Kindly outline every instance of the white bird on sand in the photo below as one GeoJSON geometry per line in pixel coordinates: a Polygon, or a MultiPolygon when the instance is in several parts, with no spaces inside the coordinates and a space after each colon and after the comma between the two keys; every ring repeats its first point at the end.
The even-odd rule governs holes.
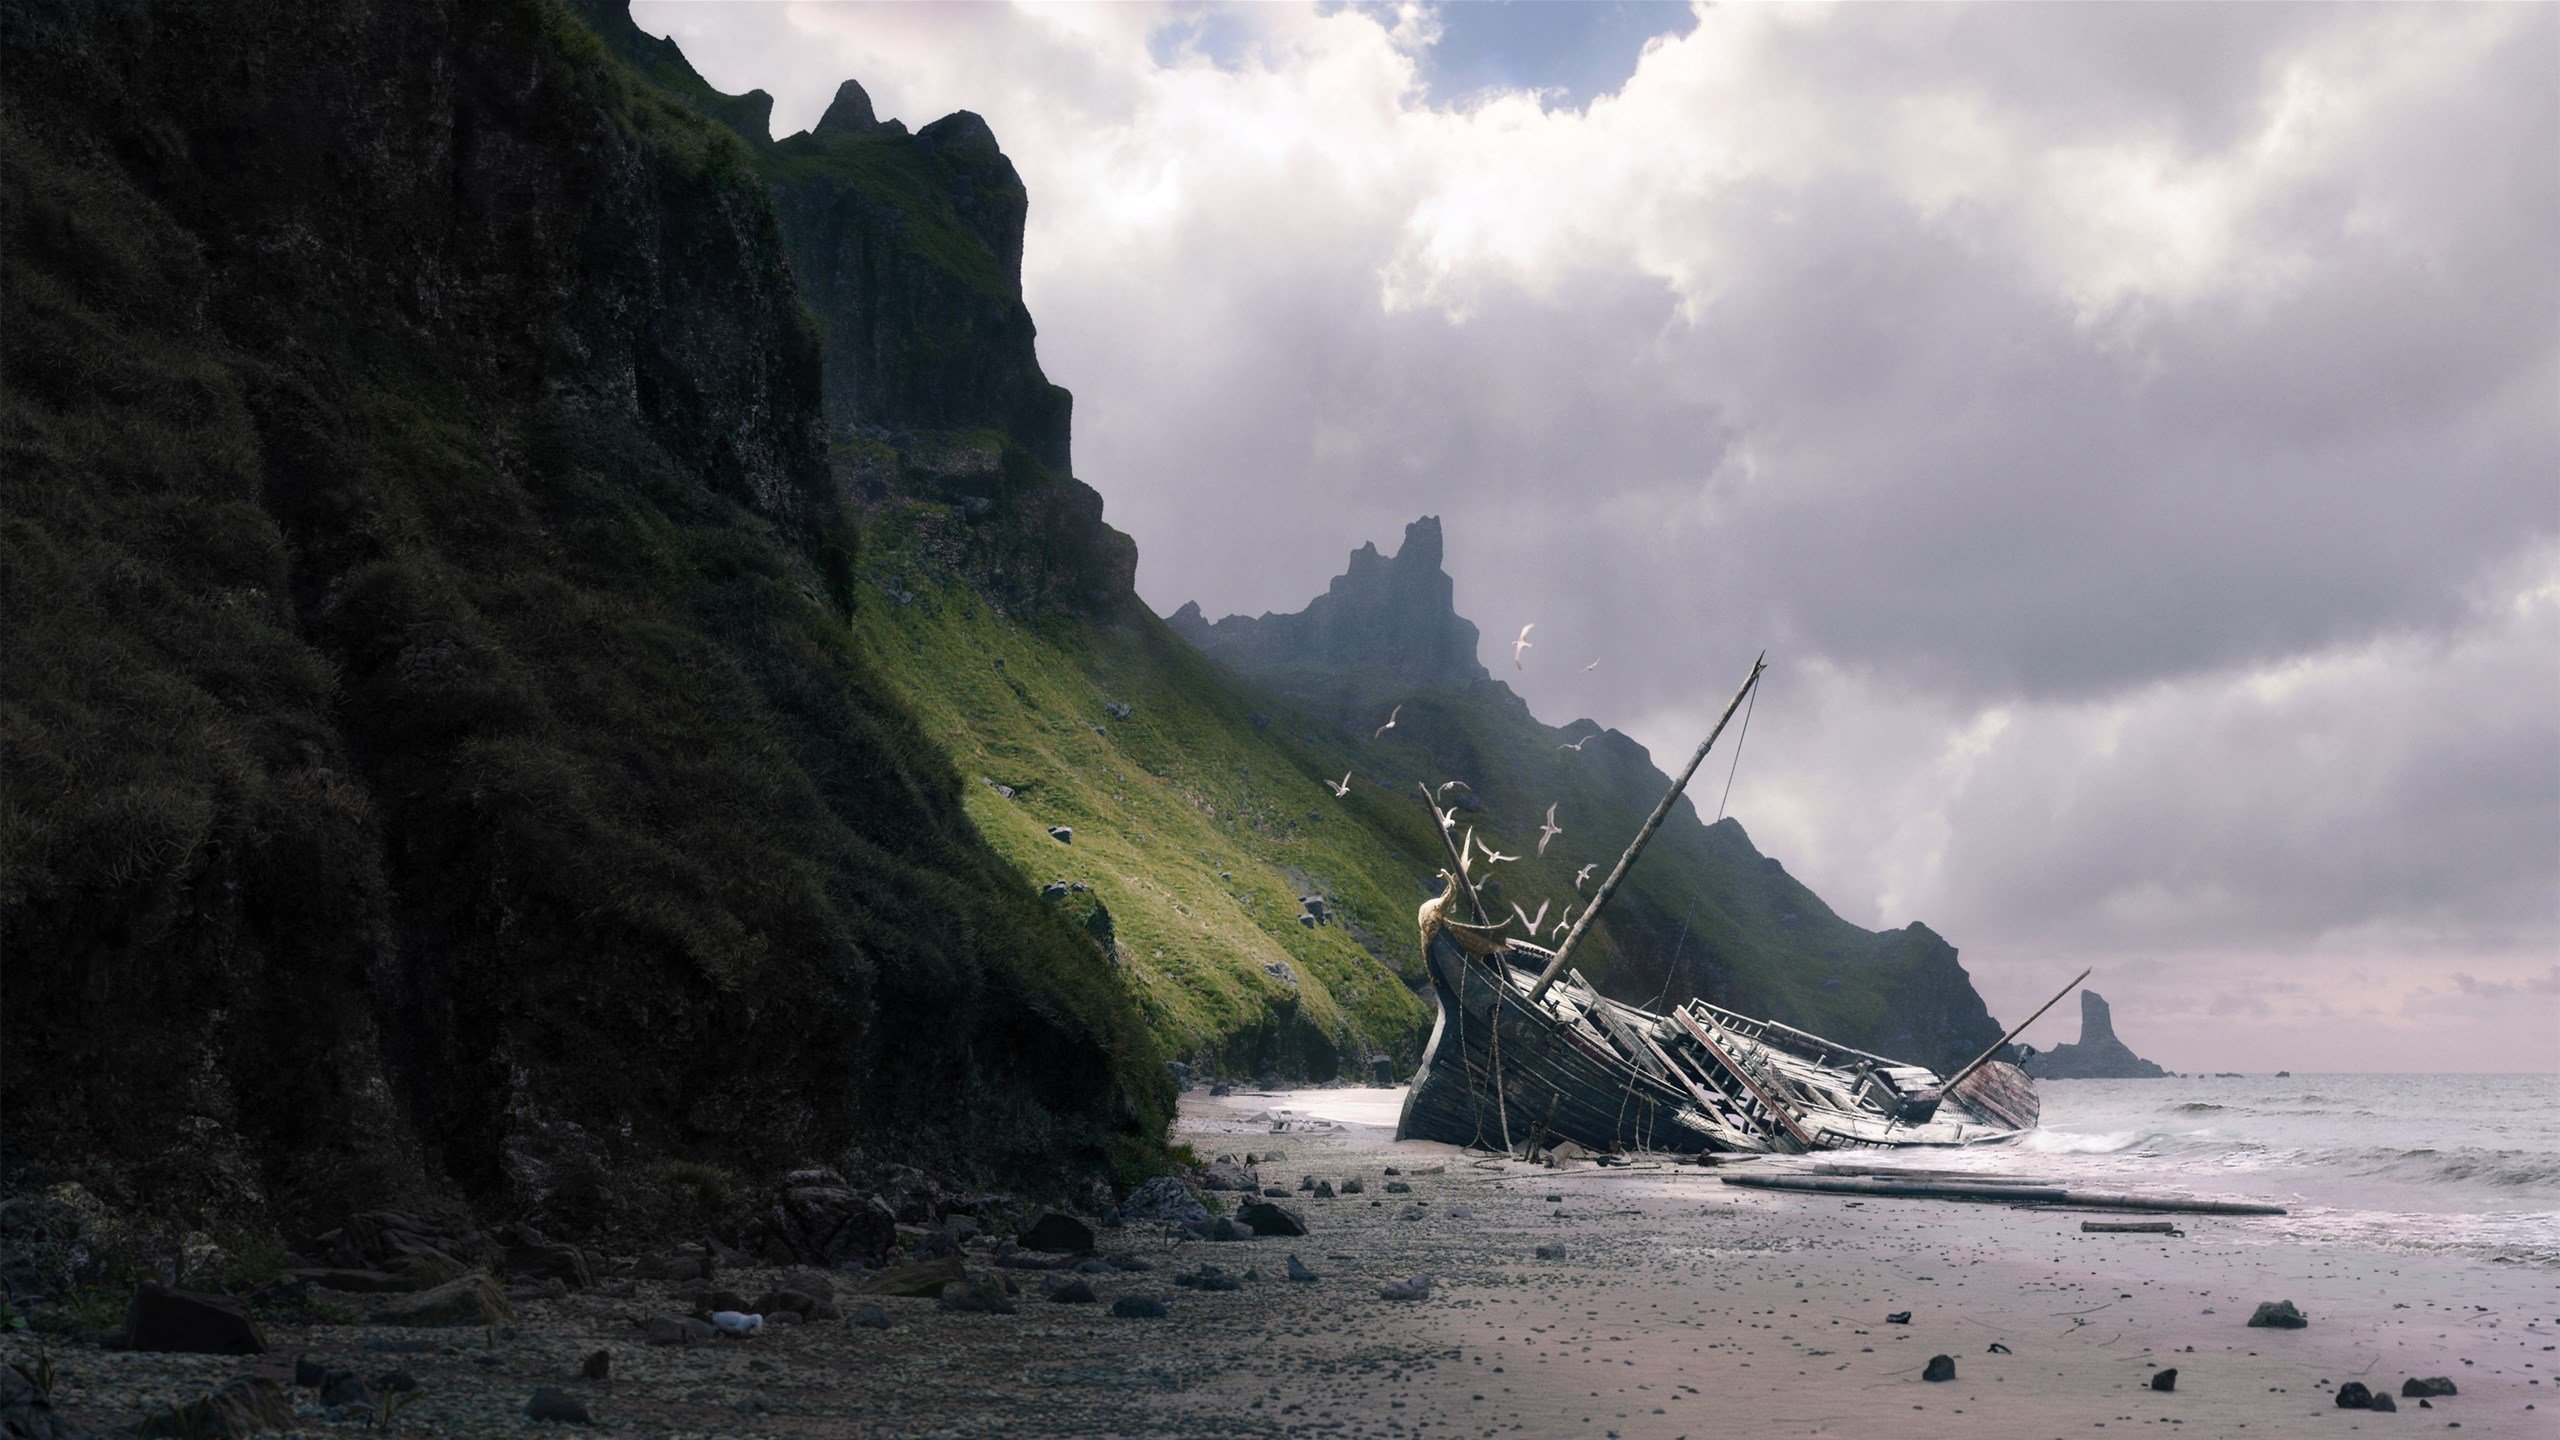
{"type": "Polygon", "coordinates": [[[1593,736],[1587,735],[1578,740],[1568,744],[1559,744],[1558,749],[1579,753],[1593,736]]]}
{"type": "Polygon", "coordinates": [[[1586,864],[1578,870],[1573,879],[1573,883],[1577,892],[1596,868],[1596,862],[1586,864]]]}
{"type": "Polygon", "coordinates": [[[1400,714],[1400,704],[1393,708],[1389,720],[1373,733],[1373,740],[1380,737],[1388,730],[1396,728],[1397,719],[1400,714]]]}
{"type": "Polygon", "coordinates": [[[1537,852],[1542,855],[1554,837],[1564,832],[1555,822],[1556,804],[1551,803],[1547,812],[1545,822],[1540,828],[1541,838],[1537,852]]]}
{"type": "Polygon", "coordinates": [[[1512,902],[1511,907],[1522,923],[1527,934],[1533,938],[1541,932],[1551,901],[1542,900],[1541,907],[1534,919],[1516,902],[1512,902]]]}
{"type": "Polygon", "coordinates": [[[1515,669],[1523,669],[1522,656],[1526,649],[1534,647],[1527,637],[1534,626],[1533,622],[1523,626],[1514,644],[1515,669]]]}
{"type": "Polygon", "coordinates": [[[1350,786],[1351,772],[1348,770],[1340,783],[1328,785],[1337,799],[1347,796],[1350,786]]]}
{"type": "Polygon", "coordinates": [[[1586,665],[1583,669],[1586,673],[1596,669],[1601,662],[1596,657],[1593,661],[1586,665]]]}

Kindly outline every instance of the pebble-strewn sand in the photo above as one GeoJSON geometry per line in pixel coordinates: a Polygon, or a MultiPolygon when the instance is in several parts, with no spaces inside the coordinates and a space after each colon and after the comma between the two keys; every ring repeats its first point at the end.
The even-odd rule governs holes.
{"type": "MultiPolygon", "coordinates": [[[[1304,1239],[1206,1245],[1123,1229],[1105,1243],[1158,1261],[1155,1272],[1096,1279],[1101,1305],[1046,1304],[1028,1271],[1016,1316],[945,1313],[929,1301],[886,1301],[898,1324],[884,1333],[826,1324],[680,1350],[640,1344],[635,1322],[674,1305],[653,1285],[629,1301],[584,1297],[526,1305],[516,1340],[427,1331],[453,1352],[380,1358],[357,1349],[371,1329],[277,1329],[272,1373],[288,1379],[295,1353],[412,1369],[428,1394],[403,1417],[406,1434],[532,1432],[521,1406],[538,1383],[585,1395],[603,1433],[638,1435],[1697,1436],[2073,1437],[2133,1427],[2190,1435],[2415,1434],[2459,1425],[2466,1436],[2560,1436],[2560,1275],[2283,1244],[2260,1221],[2194,1217],[2184,1238],[2080,1234],[2078,1214],[1742,1191],[1695,1167],[1550,1171],[1386,1140],[1392,1092],[1327,1091],[1187,1100],[1184,1127],[1203,1155],[1280,1148],[1265,1183],[1362,1176],[1367,1194],[1304,1204],[1314,1233],[1304,1239]],[[2454,1377],[2462,1394],[2389,1414],[2336,1410],[2332,1395],[2348,1379],[2395,1393],[2408,1375],[2454,1377]],[[1175,1289],[1171,1276],[1203,1262],[1257,1275],[1234,1294],[1175,1289]],[[2260,1299],[2293,1299],[2312,1319],[2305,1331],[2248,1330],[2243,1322],[2260,1299]],[[1168,1320],[1115,1320],[1108,1302],[1131,1292],[1166,1299],[1168,1320]],[[1405,1304],[1377,1298],[1379,1284],[1418,1272],[1435,1277],[1431,1299],[1405,1304]],[[1270,1132],[1273,1109],[1350,1123],[1329,1133],[1270,1132]],[[579,1361],[600,1346],[615,1352],[611,1382],[577,1382],[579,1361]],[[1924,1383],[1923,1365],[1940,1352],[1956,1359],[1954,1382],[1924,1383]],[[1323,1276],[1311,1284],[1281,1278],[1292,1252],[1323,1276]],[[1382,1193],[1390,1164],[1410,1173],[1411,1196],[1382,1193]],[[2180,1371],[2173,1394],[2148,1388],[2165,1366],[2180,1371]],[[1533,1259],[1537,1245],[1560,1243],[1563,1260],[1533,1259]]],[[[86,1351],[56,1357],[72,1419],[109,1424],[242,1371],[239,1362],[86,1351]]],[[[765,1276],[748,1271],[721,1281],[752,1294],[765,1276]]]]}

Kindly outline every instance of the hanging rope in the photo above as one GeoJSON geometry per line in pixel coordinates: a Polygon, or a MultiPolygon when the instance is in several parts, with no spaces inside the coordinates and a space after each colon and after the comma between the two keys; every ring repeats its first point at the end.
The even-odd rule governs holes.
{"type": "Polygon", "coordinates": [[[1720,802],[1717,820],[1724,818],[1743,747],[1746,742],[1752,713],[1756,708],[1757,688],[1756,684],[1747,702],[1742,728],[1738,736],[1727,784],[1720,802]]]}

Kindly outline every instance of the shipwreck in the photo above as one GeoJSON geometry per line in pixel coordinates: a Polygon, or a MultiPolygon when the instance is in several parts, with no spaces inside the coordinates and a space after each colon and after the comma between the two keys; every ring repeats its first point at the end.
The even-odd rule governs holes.
{"type": "MultiPolygon", "coordinates": [[[[1695,999],[1661,1014],[1602,995],[1571,966],[1571,957],[1766,667],[1755,660],[1752,673],[1562,941],[1552,950],[1511,937],[1487,918],[1465,854],[1452,847],[1441,893],[1420,906],[1419,933],[1440,1012],[1402,1109],[1397,1136],[1531,1155],[1568,1141],[1592,1151],[1795,1153],[1863,1147],[1965,1146],[2013,1141],[2037,1126],[2040,1106],[2033,1079],[2002,1056],[2015,1036],[2086,977],[2086,972],[1973,1062],[1947,1076],[1766,1019],[1744,1016],[1695,999]],[[1459,918],[1461,901],[1472,904],[1474,923],[1459,918]]],[[[1445,839],[1451,824],[1426,786],[1424,794],[1445,839]]]]}

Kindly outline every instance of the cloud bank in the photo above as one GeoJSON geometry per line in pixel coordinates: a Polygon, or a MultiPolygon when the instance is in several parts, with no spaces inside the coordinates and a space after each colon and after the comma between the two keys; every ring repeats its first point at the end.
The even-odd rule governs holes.
{"type": "Polygon", "coordinates": [[[1548,720],[1587,715],[1682,751],[1759,648],[1776,662],[1733,807],[1765,848],[1863,924],[1925,919],[1959,944],[1995,1012],[2018,1013],[2088,962],[2131,1044],[2175,1068],[2551,1068],[2560,1031],[2560,547],[2560,11],[2548,6],[1716,6],[1649,42],[1610,94],[1484,90],[1443,102],[1425,81],[1440,18],[1428,7],[719,7],[647,0],[633,8],[724,88],[773,90],[778,131],[808,126],[847,75],[912,125],[962,107],[987,117],[1033,193],[1025,282],[1049,373],[1077,393],[1076,465],[1142,546],[1141,591],[1161,610],[1197,598],[1211,614],[1298,608],[1360,542],[1442,514],[1461,610],[1497,637],[1535,620],[1549,663],[1515,682],[1548,720]]]}

